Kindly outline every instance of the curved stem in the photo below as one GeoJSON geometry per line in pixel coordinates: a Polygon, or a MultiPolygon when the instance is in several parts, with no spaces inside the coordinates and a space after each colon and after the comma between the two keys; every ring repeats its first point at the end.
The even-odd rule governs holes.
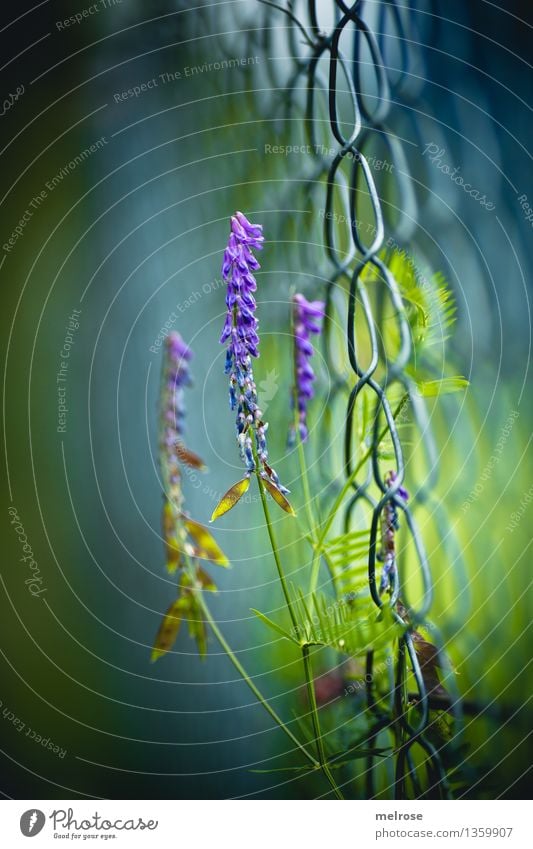
{"type": "Polygon", "coordinates": [[[317,761],[286,725],[262,694],[248,674],[236,656],[224,637],[212,615],[204,599],[202,592],[198,592],[198,599],[207,621],[221,646],[234,666],[259,702],[265,709],[271,717],[309,761],[315,766],[319,765],[317,761]]]}
{"type": "MultiPolygon", "coordinates": [[[[327,763],[320,728],[316,698],[309,655],[309,645],[305,644],[301,646],[307,690],[310,704],[310,709],[314,732],[319,764],[333,791],[338,799],[344,798],[336,783],[327,763]]],[[[298,621],[289,594],[285,576],[283,571],[274,537],[270,515],[263,486],[258,472],[257,476],[263,509],[272,550],[281,584],[293,626],[295,634],[299,635],[298,621]]]]}
{"type": "Polygon", "coordinates": [[[298,622],[290,597],[286,580],[279,557],[273,533],[272,525],[264,488],[258,470],[256,473],[261,500],[271,546],[278,574],[287,606],[293,626],[295,636],[299,636],[298,622]]]}
{"type": "Polygon", "coordinates": [[[308,696],[310,704],[312,720],[318,757],[320,766],[332,789],[337,799],[343,800],[344,796],[338,787],[328,765],[324,749],[320,727],[318,711],[312,673],[310,654],[310,647],[307,645],[303,645],[302,650],[308,696]]]}
{"type": "Polygon", "coordinates": [[[296,434],[297,446],[302,485],[308,524],[309,524],[309,532],[313,538],[315,534],[315,522],[312,507],[312,502],[307,469],[304,446],[298,428],[296,434]]]}

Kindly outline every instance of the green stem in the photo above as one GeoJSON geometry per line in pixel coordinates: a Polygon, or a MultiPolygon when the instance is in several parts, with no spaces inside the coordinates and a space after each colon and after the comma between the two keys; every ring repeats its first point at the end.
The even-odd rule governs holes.
{"type": "Polygon", "coordinates": [[[296,618],[290,596],[286,580],[279,557],[273,533],[272,525],[264,488],[261,479],[259,471],[257,471],[257,458],[256,461],[256,473],[261,500],[271,546],[278,574],[293,626],[295,636],[298,637],[299,633],[297,616],[296,618]]]}
{"type": "MultiPolygon", "coordinates": [[[[344,798],[333,777],[327,763],[320,728],[316,698],[309,655],[309,646],[305,644],[301,646],[304,667],[306,684],[309,700],[319,764],[333,791],[338,799],[344,798]]],[[[264,514],[272,550],[281,584],[295,633],[299,637],[298,621],[295,614],[288,590],[286,580],[279,557],[273,533],[272,524],[264,490],[259,473],[257,473],[258,482],[264,514]]]]}
{"type": "MultiPolygon", "coordinates": [[[[312,563],[311,570],[310,593],[316,592],[320,567],[320,561],[323,544],[338,511],[362,466],[366,463],[371,456],[373,451],[372,445],[363,455],[348,478],[347,478],[334,503],[317,538],[312,563]]],[[[394,420],[398,416],[409,397],[410,396],[404,394],[393,414],[394,420]]],[[[389,429],[388,423],[380,434],[377,441],[378,445],[385,437],[389,429]]]]}
{"type": "Polygon", "coordinates": [[[307,470],[304,446],[299,433],[297,429],[296,440],[297,438],[297,447],[302,483],[307,519],[311,536],[314,537],[315,529],[315,524],[313,512],[311,505],[312,505],[311,495],[307,470]]]}
{"type": "Polygon", "coordinates": [[[338,787],[328,765],[324,749],[320,727],[318,711],[312,673],[310,654],[310,648],[307,644],[302,647],[302,653],[305,671],[307,689],[316,744],[318,757],[320,766],[330,785],[337,799],[344,799],[342,792],[338,787]]]}
{"type": "Polygon", "coordinates": [[[271,717],[309,761],[316,767],[319,765],[317,761],[286,725],[262,694],[248,674],[236,656],[224,637],[212,615],[204,599],[202,591],[197,594],[199,602],[207,621],[221,646],[236,669],[259,702],[265,709],[271,717]]]}

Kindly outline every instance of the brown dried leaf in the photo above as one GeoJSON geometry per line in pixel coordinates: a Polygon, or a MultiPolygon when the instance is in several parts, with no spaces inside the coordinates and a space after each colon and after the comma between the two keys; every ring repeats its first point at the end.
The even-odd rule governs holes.
{"type": "Polygon", "coordinates": [[[191,598],[191,604],[187,613],[189,632],[190,635],[196,642],[199,654],[203,659],[206,655],[207,651],[207,630],[202,611],[194,595],[191,598]]]}
{"type": "Polygon", "coordinates": [[[166,562],[168,572],[171,574],[175,573],[177,569],[181,568],[185,565],[182,557],[183,553],[183,550],[179,548],[178,542],[176,538],[167,539],[165,544],[166,562]]]}
{"type": "Polygon", "coordinates": [[[176,446],[176,451],[178,459],[183,464],[201,471],[205,471],[207,468],[203,460],[196,454],[187,448],[183,443],[179,442],[176,446]]]}
{"type": "Polygon", "coordinates": [[[197,567],[196,576],[201,585],[204,590],[213,592],[217,592],[217,587],[210,575],[201,567],[197,567]]]}
{"type": "Polygon", "coordinates": [[[413,631],[412,635],[413,645],[419,662],[423,680],[429,696],[436,697],[448,695],[445,687],[441,684],[437,670],[442,666],[440,661],[439,652],[436,646],[423,638],[419,632],[413,631]]]}
{"type": "Polygon", "coordinates": [[[162,526],[165,545],[167,568],[170,573],[173,573],[184,565],[182,560],[183,548],[183,544],[180,543],[176,534],[177,522],[177,515],[175,509],[167,499],[164,504],[162,516],[162,526]]]}
{"type": "Polygon", "coordinates": [[[160,627],[157,634],[151,656],[152,663],[153,662],[170,650],[175,642],[181,623],[183,617],[187,612],[189,608],[189,599],[185,597],[181,597],[176,600],[168,609],[162,620],[160,627]]]}
{"type": "Polygon", "coordinates": [[[296,514],[290,503],[283,493],[266,477],[261,477],[261,482],[279,506],[290,515],[296,516],[296,514]]]}

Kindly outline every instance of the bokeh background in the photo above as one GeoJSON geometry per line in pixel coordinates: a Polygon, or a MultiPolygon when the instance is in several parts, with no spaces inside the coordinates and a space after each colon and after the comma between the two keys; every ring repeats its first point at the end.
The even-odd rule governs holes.
{"type": "MultiPolygon", "coordinates": [[[[161,356],[156,339],[169,320],[195,349],[188,415],[189,445],[206,459],[210,475],[188,479],[187,502],[193,516],[207,522],[218,495],[237,478],[239,467],[218,339],[224,308],[219,266],[230,214],[238,207],[263,223],[270,242],[261,270],[262,354],[255,375],[268,393],[272,456],[289,482],[297,473],[294,456],[286,456],[288,329],[286,304],[291,285],[317,296],[326,274],[320,222],[303,195],[299,157],[268,154],[264,146],[304,142],[300,121],[287,117],[284,89],[290,69],[283,15],[250,0],[205,3],[111,1],[91,5],[51,2],[4,4],[0,32],[2,51],[2,247],[0,258],[4,408],[2,602],[0,664],[2,794],[10,798],[199,798],[317,796],[322,784],[253,772],[276,764],[287,745],[212,639],[204,662],[184,632],[171,655],[151,666],[150,650],[160,617],[173,597],[174,583],[165,572],[160,531],[161,489],[156,466],[157,434],[156,408],[161,356]],[[64,431],[58,432],[58,376],[71,315],[76,315],[66,371],[64,431]],[[36,598],[25,583],[31,574],[8,509],[15,509],[41,578],[36,598]],[[8,242],[24,214],[27,219],[13,245],[8,242]],[[81,21],[63,23],[80,11],[81,21]]],[[[523,204],[533,202],[529,153],[531,11],[527,3],[418,2],[413,85],[397,118],[424,210],[412,250],[445,275],[458,300],[458,322],[451,347],[454,363],[472,382],[464,400],[442,403],[433,418],[443,472],[439,491],[457,546],[454,554],[438,539],[429,540],[435,572],[443,573],[432,614],[445,636],[470,713],[465,717],[472,796],[523,798],[528,786],[531,677],[529,670],[531,481],[530,258],[531,225],[523,204]],[[434,144],[495,206],[487,211],[421,154],[425,144],[434,144]]],[[[211,606],[235,650],[279,711],[288,717],[301,698],[295,658],[287,656],[250,613],[251,606],[272,613],[282,605],[256,503],[230,513],[216,533],[234,568],[218,575],[220,591],[211,606]]],[[[315,414],[328,402],[325,371],[315,414]]]]}

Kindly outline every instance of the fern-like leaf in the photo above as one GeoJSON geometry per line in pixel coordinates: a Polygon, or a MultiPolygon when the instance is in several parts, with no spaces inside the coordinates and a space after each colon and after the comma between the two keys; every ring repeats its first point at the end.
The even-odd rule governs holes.
{"type": "Polygon", "coordinates": [[[269,619],[266,615],[255,609],[251,607],[251,612],[257,617],[268,627],[280,636],[293,642],[299,645],[298,640],[288,632],[276,623],[269,619]]]}
{"type": "Polygon", "coordinates": [[[376,652],[385,648],[402,633],[401,627],[395,622],[389,610],[385,608],[378,612],[369,599],[359,599],[352,602],[331,600],[320,594],[314,594],[306,599],[300,589],[292,586],[291,590],[294,609],[297,615],[300,643],[312,646],[326,646],[349,656],[361,656],[371,649],[376,652]]]}

